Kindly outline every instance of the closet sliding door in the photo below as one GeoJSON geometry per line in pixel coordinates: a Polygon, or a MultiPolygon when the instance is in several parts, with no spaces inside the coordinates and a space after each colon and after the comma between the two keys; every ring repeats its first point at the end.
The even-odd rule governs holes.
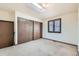
{"type": "Polygon", "coordinates": [[[1,21],[0,19],[0,48],[8,47],[13,45],[14,43],[14,23],[13,22],[5,21],[1,21]]]}
{"type": "Polygon", "coordinates": [[[18,44],[26,42],[33,40],[39,39],[42,38],[42,23],[34,21],[29,20],[22,18],[18,17],[18,44]]]}
{"type": "Polygon", "coordinates": [[[34,21],[34,40],[42,38],[42,24],[43,23],[39,22],[34,21]]]}
{"type": "Polygon", "coordinates": [[[33,39],[33,21],[22,18],[18,17],[18,42],[19,44],[22,43],[30,41],[33,39]]]}

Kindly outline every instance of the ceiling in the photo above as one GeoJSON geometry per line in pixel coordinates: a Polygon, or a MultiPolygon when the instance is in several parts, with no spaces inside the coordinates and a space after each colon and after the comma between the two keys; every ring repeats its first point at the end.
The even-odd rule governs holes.
{"type": "Polygon", "coordinates": [[[77,8],[79,8],[77,7],[79,5],[74,3],[49,3],[49,6],[46,8],[45,9],[39,9],[39,8],[35,7],[33,5],[31,6],[32,8],[31,9],[34,10],[36,13],[40,14],[41,16],[39,16],[41,19],[48,18],[48,17],[53,17],[58,15],[62,15],[62,14],[69,13],[69,12],[74,12],[77,11],[77,8]],[[33,6],[33,7],[32,6],[33,6]]]}
{"type": "Polygon", "coordinates": [[[43,9],[40,9],[32,4],[33,3],[0,3],[0,9],[3,9],[9,11],[13,11],[18,10],[26,13],[32,16],[40,19],[44,19],[49,17],[53,17],[59,15],[71,12],[77,11],[77,3],[47,3],[49,4],[47,8],[43,9]]]}

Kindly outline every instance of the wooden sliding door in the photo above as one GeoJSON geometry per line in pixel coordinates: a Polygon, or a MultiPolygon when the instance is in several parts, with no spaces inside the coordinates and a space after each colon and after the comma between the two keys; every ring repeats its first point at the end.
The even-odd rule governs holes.
{"type": "Polygon", "coordinates": [[[22,18],[18,17],[18,44],[26,42],[33,40],[34,40],[38,39],[42,37],[42,23],[34,21],[29,20],[22,18]]]}
{"type": "Polygon", "coordinates": [[[29,20],[22,18],[18,17],[18,42],[19,44],[22,43],[30,41],[33,39],[33,22],[29,20]]]}
{"type": "Polygon", "coordinates": [[[42,38],[42,23],[34,21],[34,40],[42,38]]]}
{"type": "Polygon", "coordinates": [[[14,23],[12,22],[4,21],[0,21],[0,48],[2,48],[6,47],[11,46],[14,44],[14,23]]]}

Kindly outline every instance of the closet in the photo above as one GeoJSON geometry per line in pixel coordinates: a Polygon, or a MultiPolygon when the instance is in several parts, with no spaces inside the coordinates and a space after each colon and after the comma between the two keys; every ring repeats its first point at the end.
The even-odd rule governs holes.
{"type": "Polygon", "coordinates": [[[32,40],[33,36],[33,33],[32,35],[33,31],[33,22],[28,20],[26,22],[26,19],[20,18],[18,16],[18,41],[19,45],[21,43],[27,42],[31,40],[32,40]]]}
{"type": "Polygon", "coordinates": [[[34,40],[41,38],[42,38],[42,23],[34,21],[34,40]]]}
{"type": "Polygon", "coordinates": [[[41,38],[42,38],[42,23],[40,22],[35,22],[37,21],[28,20],[20,17],[16,18],[18,19],[18,44],[19,44],[33,40],[35,40],[41,38]]]}
{"type": "Polygon", "coordinates": [[[12,46],[14,43],[14,23],[9,21],[4,21],[0,20],[0,48],[9,47],[7,46],[12,46]]]}

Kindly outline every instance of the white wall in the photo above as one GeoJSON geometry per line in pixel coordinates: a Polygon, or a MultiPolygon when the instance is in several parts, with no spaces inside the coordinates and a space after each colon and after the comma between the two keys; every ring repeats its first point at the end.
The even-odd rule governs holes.
{"type": "MultiPolygon", "coordinates": [[[[34,20],[34,21],[42,22],[43,21],[37,18],[33,17],[33,15],[28,15],[28,13],[27,14],[23,12],[17,11],[15,12],[16,17],[22,17],[22,18],[28,19],[28,20],[34,20]]],[[[28,11],[27,11],[28,12],[28,11]]]]}
{"type": "Polygon", "coordinates": [[[78,41],[77,38],[77,12],[71,12],[73,13],[69,13],[58,16],[48,19],[45,19],[43,22],[43,37],[46,38],[59,41],[73,44],[77,45],[78,44],[77,41],[78,41]],[[48,33],[48,20],[52,20],[57,18],[61,18],[62,20],[61,19],[62,23],[62,31],[61,29],[62,33],[48,33]]]}
{"type": "Polygon", "coordinates": [[[79,50],[79,4],[78,6],[78,52],[79,50]]]}
{"type": "Polygon", "coordinates": [[[9,21],[14,21],[13,14],[13,13],[3,10],[0,9],[0,20],[9,21]]]}

